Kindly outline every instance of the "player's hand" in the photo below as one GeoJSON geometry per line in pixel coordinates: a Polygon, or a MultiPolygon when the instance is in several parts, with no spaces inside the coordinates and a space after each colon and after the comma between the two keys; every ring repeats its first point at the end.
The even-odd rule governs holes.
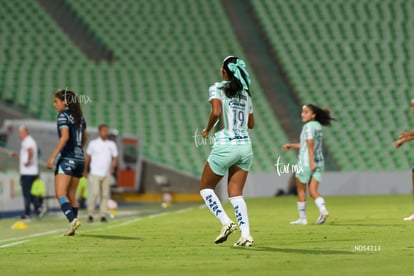
{"type": "Polygon", "coordinates": [[[311,162],[310,167],[311,171],[315,171],[316,170],[316,166],[314,162],[311,162]]]}
{"type": "Polygon", "coordinates": [[[18,154],[17,153],[12,151],[13,152],[9,152],[8,156],[9,154],[9,157],[16,157],[14,158],[18,157],[18,154]]]}
{"type": "Polygon", "coordinates": [[[392,144],[394,148],[398,148],[403,144],[401,142],[397,141],[392,144]]]}
{"type": "Polygon", "coordinates": [[[203,138],[206,138],[208,136],[209,132],[205,129],[203,129],[201,134],[203,138]]]}
{"type": "Polygon", "coordinates": [[[404,138],[400,138],[400,139],[396,141],[392,144],[394,148],[398,148],[403,145],[405,140],[404,138]]]}
{"type": "Polygon", "coordinates": [[[291,149],[292,148],[290,144],[284,144],[282,147],[283,150],[287,151],[291,149]]]}
{"type": "Polygon", "coordinates": [[[51,156],[46,164],[46,168],[51,169],[53,168],[54,162],[54,158],[52,157],[51,156]]]}

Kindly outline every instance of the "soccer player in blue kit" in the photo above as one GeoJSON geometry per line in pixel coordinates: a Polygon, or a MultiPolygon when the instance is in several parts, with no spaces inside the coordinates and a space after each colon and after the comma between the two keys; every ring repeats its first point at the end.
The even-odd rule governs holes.
{"type": "Polygon", "coordinates": [[[61,207],[62,211],[69,221],[69,228],[65,235],[68,236],[73,236],[80,225],[80,222],[77,217],[78,213],[78,202],[76,198],[76,192],[79,181],[82,176],[84,168],[84,147],[87,140],[86,127],[86,123],[82,113],[79,100],[75,92],[65,89],[61,89],[54,93],[54,107],[59,113],[57,117],[57,127],[59,140],[47,163],[47,167],[51,170],[56,160],[55,177],[55,191],[56,197],[61,207]]]}

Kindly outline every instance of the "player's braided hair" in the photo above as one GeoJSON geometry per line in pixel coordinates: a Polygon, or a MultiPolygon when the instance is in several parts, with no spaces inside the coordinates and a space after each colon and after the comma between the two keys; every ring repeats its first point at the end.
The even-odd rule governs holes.
{"type": "Polygon", "coordinates": [[[66,105],[69,109],[70,114],[73,116],[75,125],[78,129],[81,127],[82,122],[83,114],[81,109],[79,100],[75,92],[70,90],[65,89],[61,89],[55,92],[55,97],[59,98],[61,100],[66,102],[66,105]]]}

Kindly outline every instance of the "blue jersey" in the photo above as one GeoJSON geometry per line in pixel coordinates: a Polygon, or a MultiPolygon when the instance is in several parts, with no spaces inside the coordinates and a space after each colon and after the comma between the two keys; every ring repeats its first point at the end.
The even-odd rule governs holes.
{"type": "Polygon", "coordinates": [[[81,126],[78,128],[76,127],[73,116],[70,114],[69,109],[66,109],[58,114],[57,124],[58,134],[60,139],[61,135],[61,128],[69,128],[69,138],[66,144],[60,152],[60,158],[67,158],[84,161],[84,153],[82,145],[83,135],[86,128],[86,122],[82,116],[81,122],[81,126]]]}

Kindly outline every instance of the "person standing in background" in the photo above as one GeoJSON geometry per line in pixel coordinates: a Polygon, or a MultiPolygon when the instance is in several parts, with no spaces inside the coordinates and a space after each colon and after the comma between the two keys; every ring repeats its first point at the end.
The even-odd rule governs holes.
{"type": "MultiPolygon", "coordinates": [[[[12,151],[9,156],[19,158],[19,165],[20,181],[22,189],[24,200],[24,214],[20,218],[24,220],[30,220],[31,210],[31,204],[36,205],[31,194],[32,185],[37,176],[39,172],[38,167],[38,150],[36,141],[29,134],[28,128],[24,126],[20,126],[19,131],[19,136],[21,140],[20,155],[12,151]]],[[[34,206],[36,213],[41,206],[34,206]]]]}
{"type": "Polygon", "coordinates": [[[90,164],[89,178],[90,188],[88,191],[88,200],[87,204],[88,214],[88,222],[93,222],[93,217],[95,210],[95,208],[98,198],[100,198],[100,210],[101,222],[107,222],[106,215],[108,211],[108,203],[110,196],[110,188],[118,161],[118,152],[116,144],[112,140],[108,139],[109,133],[108,126],[102,123],[98,128],[99,137],[91,141],[88,146],[86,151],[84,176],[88,176],[88,168],[90,164]]]}

